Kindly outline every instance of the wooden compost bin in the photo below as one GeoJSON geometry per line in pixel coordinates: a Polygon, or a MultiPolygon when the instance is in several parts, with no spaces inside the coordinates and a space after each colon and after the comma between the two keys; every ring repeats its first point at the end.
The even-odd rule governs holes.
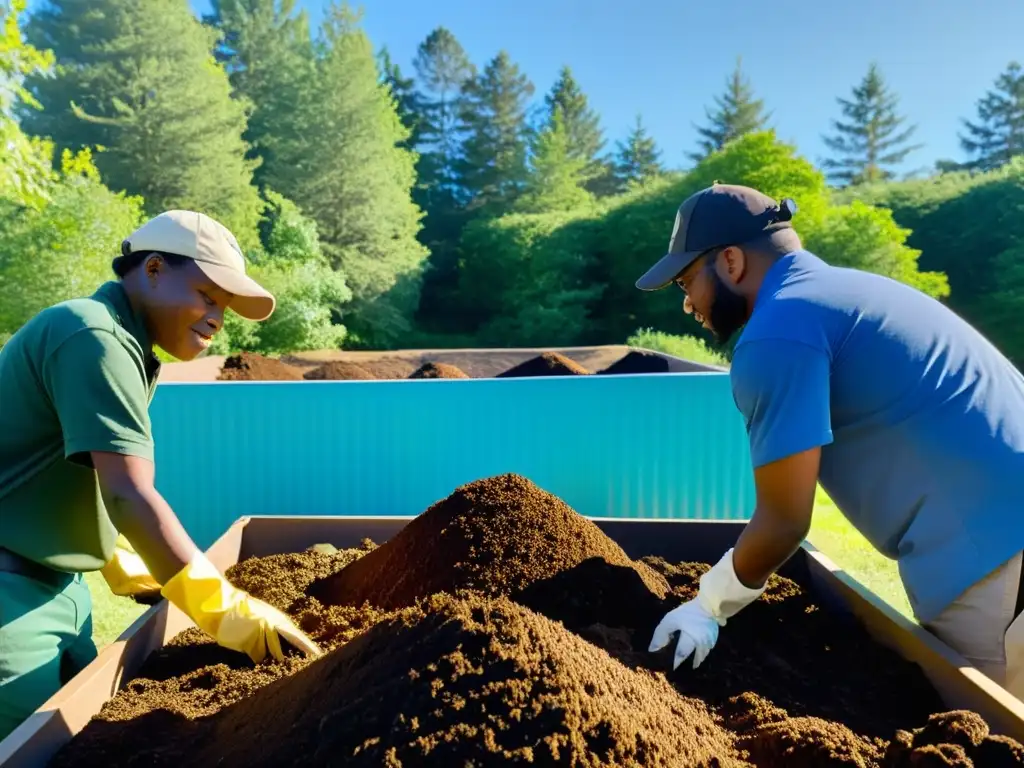
{"type": "MultiPolygon", "coordinates": [[[[810,545],[806,543],[786,565],[783,574],[810,585],[823,609],[861,622],[875,640],[894,649],[903,657],[920,665],[950,709],[971,709],[986,718],[992,731],[1024,742],[1024,704],[976,670],[957,653],[873,595],[810,545]]],[[[42,768],[136,673],[147,656],[193,623],[179,610],[165,601],[149,609],[95,660],[0,744],[0,765],[4,768],[42,768]]],[[[365,538],[381,543],[395,535],[410,518],[406,517],[244,517],[235,522],[208,551],[210,559],[222,570],[246,558],[302,550],[319,543],[330,543],[341,549],[355,547],[365,538]]],[[[738,521],[653,520],[590,518],[633,558],[656,554],[672,561],[716,561],[727,548],[733,545],[746,523],[738,521]]]]}

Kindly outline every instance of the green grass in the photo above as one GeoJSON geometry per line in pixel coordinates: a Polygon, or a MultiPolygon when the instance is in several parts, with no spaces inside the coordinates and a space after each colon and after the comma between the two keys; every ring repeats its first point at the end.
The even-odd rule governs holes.
{"type": "Polygon", "coordinates": [[[877,552],[868,542],[842,515],[824,491],[819,488],[815,506],[811,532],[808,538],[811,544],[822,552],[869,590],[909,618],[914,618],[895,563],[877,552]]]}
{"type": "Polygon", "coordinates": [[[724,367],[728,367],[729,362],[726,356],[711,348],[700,338],[684,335],[675,335],[649,329],[641,329],[627,339],[626,344],[632,347],[639,347],[689,360],[693,362],[724,367]]]}
{"type": "Polygon", "coordinates": [[[140,615],[146,610],[147,606],[140,605],[130,599],[113,595],[99,572],[85,573],[85,579],[89,587],[93,604],[93,639],[100,651],[114,640],[140,615]]]}
{"type": "MultiPolygon", "coordinates": [[[[809,541],[867,588],[905,615],[912,618],[912,614],[894,562],[877,553],[871,546],[845,519],[824,492],[819,489],[809,541]]],[[[147,608],[129,599],[112,595],[99,573],[90,573],[85,575],[92,595],[94,610],[94,640],[100,649],[109,644],[147,608]]]]}

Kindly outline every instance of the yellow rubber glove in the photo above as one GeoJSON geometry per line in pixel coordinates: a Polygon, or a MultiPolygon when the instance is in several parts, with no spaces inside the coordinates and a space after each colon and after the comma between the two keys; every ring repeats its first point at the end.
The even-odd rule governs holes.
{"type": "Polygon", "coordinates": [[[202,553],[197,551],[194,559],[162,588],[161,594],[185,613],[221,646],[246,653],[257,663],[264,659],[268,651],[275,659],[283,660],[284,654],[281,643],[281,637],[307,655],[316,656],[321,653],[320,648],[309,638],[281,611],[233,586],[202,553]]]}
{"type": "Polygon", "coordinates": [[[116,542],[113,558],[100,570],[101,574],[108,584],[113,594],[121,596],[134,596],[146,593],[158,593],[161,586],[149,572],[147,567],[130,543],[123,535],[119,535],[116,542]]]}

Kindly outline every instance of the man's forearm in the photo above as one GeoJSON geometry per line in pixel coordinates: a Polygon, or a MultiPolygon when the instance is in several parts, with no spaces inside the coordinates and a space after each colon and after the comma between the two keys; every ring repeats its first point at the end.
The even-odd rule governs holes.
{"type": "Polygon", "coordinates": [[[132,489],[104,494],[104,499],[113,524],[130,542],[153,576],[160,583],[165,584],[188,564],[198,549],[168,504],[154,488],[142,490],[132,489]]]}
{"type": "Polygon", "coordinates": [[[809,526],[797,524],[788,520],[772,519],[777,518],[759,506],[737,541],[733,554],[733,566],[739,580],[749,588],[759,588],[795,553],[808,533],[809,526]]]}

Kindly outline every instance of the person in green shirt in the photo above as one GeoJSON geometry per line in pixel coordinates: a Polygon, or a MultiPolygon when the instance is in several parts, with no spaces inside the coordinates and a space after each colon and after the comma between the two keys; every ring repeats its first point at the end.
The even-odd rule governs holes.
{"type": "MultiPolygon", "coordinates": [[[[128,579],[107,579],[117,593],[130,593],[132,580],[153,586],[223,646],[245,652],[257,663],[269,654],[280,659],[289,645],[313,656],[321,650],[283,614],[231,585],[196,546],[155,486],[154,444],[148,412],[160,369],[154,345],[180,360],[192,360],[205,350],[221,327],[228,307],[247,319],[264,320],[275,310],[275,298],[246,274],[243,254],[230,231],[202,213],[174,210],[152,218],[126,239],[112,267],[118,279],[103,284],[90,296],[66,301],[42,310],[21,327],[0,350],[0,741],[98,654],[91,637],[91,601],[82,572],[116,573],[128,579]],[[118,567],[120,557],[128,564],[134,556],[135,567],[118,567]],[[116,547],[120,535],[125,548],[116,547]]],[[[197,483],[210,477],[217,459],[198,446],[194,458],[197,483]]]]}

